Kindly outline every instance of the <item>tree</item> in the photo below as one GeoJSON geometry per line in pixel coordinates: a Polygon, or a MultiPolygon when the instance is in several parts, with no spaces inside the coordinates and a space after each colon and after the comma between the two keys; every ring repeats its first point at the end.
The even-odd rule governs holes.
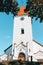
{"type": "Polygon", "coordinates": [[[4,12],[8,14],[9,14],[9,12],[13,13],[13,15],[16,15],[18,10],[19,10],[18,6],[18,2],[17,4],[16,0],[0,0],[0,12],[4,12]]]}
{"type": "Polygon", "coordinates": [[[36,17],[36,21],[39,17],[40,18],[40,22],[42,22],[43,20],[43,0],[28,0],[27,3],[26,7],[25,12],[28,11],[28,15],[32,17],[32,18],[35,17],[36,17]]]}

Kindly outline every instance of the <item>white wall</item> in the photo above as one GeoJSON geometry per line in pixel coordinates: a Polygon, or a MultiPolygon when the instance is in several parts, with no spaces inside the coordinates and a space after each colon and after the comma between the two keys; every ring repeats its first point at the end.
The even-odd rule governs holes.
{"type": "Polygon", "coordinates": [[[33,48],[33,61],[37,61],[37,59],[43,59],[43,47],[41,45],[34,41],[32,41],[33,46],[32,50],[33,48]]]}
{"type": "Polygon", "coordinates": [[[43,51],[43,47],[34,41],[32,41],[33,47],[33,53],[35,53],[39,51],[43,51]]]}
{"type": "Polygon", "coordinates": [[[26,42],[30,42],[32,39],[32,34],[31,21],[31,17],[28,17],[28,15],[23,15],[21,16],[15,16],[14,19],[14,23],[13,36],[13,43],[18,43],[16,44],[23,42],[24,42],[25,45],[26,42]],[[24,34],[21,34],[21,28],[24,28],[24,34]],[[24,17],[24,20],[21,20],[22,17],[24,17]]]}
{"type": "MultiPolygon", "coordinates": [[[[16,46],[21,43],[22,41],[25,46],[27,42],[28,43],[28,55],[30,55],[30,56],[32,55],[32,56],[34,56],[33,58],[33,60],[36,60],[36,57],[34,56],[34,53],[38,52],[40,50],[40,51],[43,51],[43,47],[38,44],[37,44],[37,42],[34,41],[32,41],[32,24],[31,24],[31,17],[28,17],[28,15],[16,16],[14,17],[14,27],[13,27],[13,46],[12,49],[14,49],[14,43],[16,43],[16,46]],[[21,34],[21,28],[24,28],[24,34],[21,34]],[[22,17],[24,17],[24,20],[21,20],[22,17]],[[29,49],[30,49],[30,52],[29,52],[29,49]]],[[[19,52],[19,50],[16,50],[16,53],[18,51],[19,52]]],[[[16,55],[16,54],[15,54],[16,55]]],[[[18,55],[18,54],[17,54],[18,55]]],[[[37,56],[37,55],[36,55],[37,56]]]]}
{"type": "MultiPolygon", "coordinates": [[[[28,15],[23,15],[21,16],[16,16],[14,17],[14,21],[13,34],[13,45],[12,49],[14,49],[14,43],[16,43],[16,45],[21,44],[19,43],[24,42],[22,43],[26,45],[27,42],[28,44],[28,49],[31,48],[32,48],[32,26],[31,21],[31,17],[28,17],[28,15]],[[25,29],[24,30],[24,34],[21,34],[21,28],[25,29]],[[25,20],[21,20],[22,16],[24,19],[25,20]]],[[[29,50],[28,51],[29,53],[29,50]]]]}
{"type": "Polygon", "coordinates": [[[7,60],[7,56],[8,55],[4,54],[0,56],[0,60],[7,60]]]}

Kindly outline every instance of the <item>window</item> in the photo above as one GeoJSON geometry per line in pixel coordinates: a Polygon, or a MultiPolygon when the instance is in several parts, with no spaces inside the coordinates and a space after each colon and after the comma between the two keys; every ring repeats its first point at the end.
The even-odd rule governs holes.
{"type": "Polygon", "coordinates": [[[24,34],[24,29],[22,28],[21,30],[21,34],[24,34]]]}
{"type": "Polygon", "coordinates": [[[24,17],[21,17],[22,22],[24,19],[24,17]]]}

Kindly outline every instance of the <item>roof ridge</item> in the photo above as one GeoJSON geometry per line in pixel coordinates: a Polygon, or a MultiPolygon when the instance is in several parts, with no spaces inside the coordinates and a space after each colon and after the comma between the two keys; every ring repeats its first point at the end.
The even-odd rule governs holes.
{"type": "Polygon", "coordinates": [[[32,40],[41,46],[43,47],[43,45],[36,41],[36,40],[32,40]]]}

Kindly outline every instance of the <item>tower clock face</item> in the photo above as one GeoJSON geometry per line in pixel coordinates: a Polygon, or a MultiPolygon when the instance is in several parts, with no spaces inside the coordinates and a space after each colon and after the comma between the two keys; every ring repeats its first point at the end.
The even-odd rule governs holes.
{"type": "Polygon", "coordinates": [[[22,22],[25,18],[23,17],[21,17],[22,22]]]}

